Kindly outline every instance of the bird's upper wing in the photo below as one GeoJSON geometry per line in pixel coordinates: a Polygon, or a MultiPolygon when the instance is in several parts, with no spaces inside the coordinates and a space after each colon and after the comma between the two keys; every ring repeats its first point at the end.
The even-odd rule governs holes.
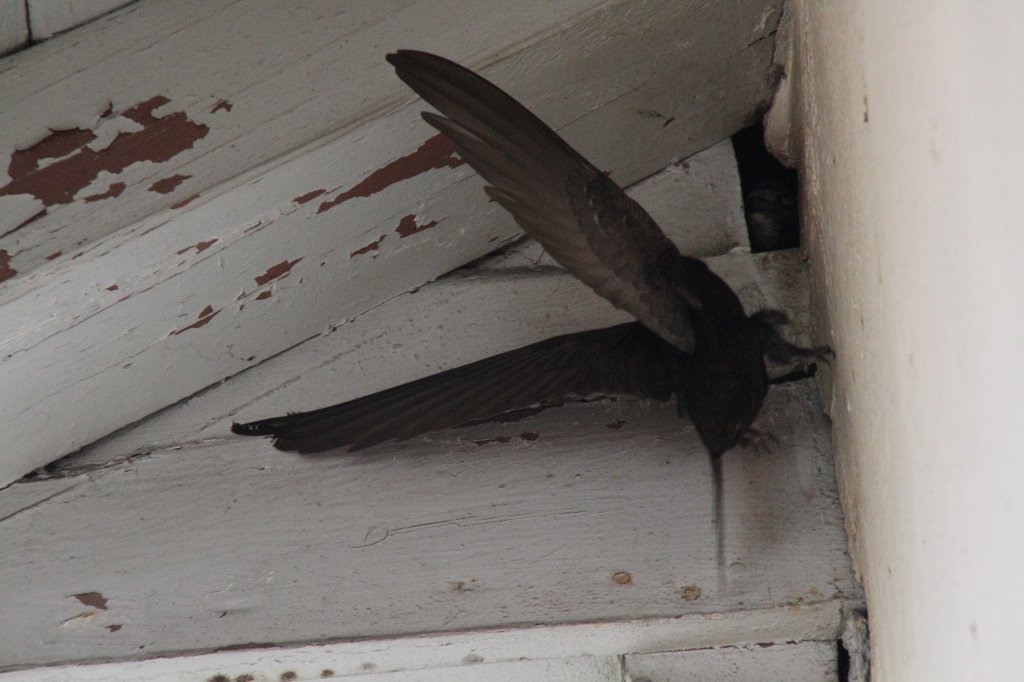
{"type": "Polygon", "coordinates": [[[571,394],[616,393],[667,400],[675,390],[684,355],[638,323],[629,323],[608,328],[556,337],[351,401],[318,410],[231,426],[236,434],[273,437],[275,448],[307,454],[345,447],[355,450],[390,440],[401,440],[439,429],[452,427],[571,394]]]}
{"type": "Polygon", "coordinates": [[[559,135],[505,92],[483,78],[449,60],[423,52],[401,50],[387,56],[400,78],[445,116],[424,112],[424,119],[451,139],[458,153],[489,183],[488,194],[512,214],[520,226],[575,276],[618,307],[632,314],[643,324],[682,351],[693,352],[694,336],[689,310],[700,308],[699,298],[673,277],[674,269],[685,263],[700,263],[682,256],[643,208],[627,196],[619,186],[568,145],[559,135]]]}

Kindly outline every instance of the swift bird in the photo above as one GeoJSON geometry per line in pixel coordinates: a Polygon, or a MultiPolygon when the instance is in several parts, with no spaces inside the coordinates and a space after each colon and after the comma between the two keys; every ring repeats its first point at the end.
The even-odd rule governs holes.
{"type": "Polygon", "coordinates": [[[571,394],[616,393],[667,401],[675,393],[679,410],[690,418],[711,458],[714,483],[714,516],[718,534],[718,559],[722,566],[721,456],[746,439],[769,386],[765,357],[784,363],[799,358],[823,358],[828,349],[804,349],[786,342],[777,331],[787,321],[783,313],[769,309],[747,316],[734,292],[700,260],[683,256],[639,204],[526,108],[486,79],[444,58],[419,51],[400,50],[386,57],[403,81],[444,116],[424,111],[423,119],[451,139],[458,154],[487,181],[486,194],[511,213],[519,225],[575,277],[639,321],[602,329],[560,336],[334,406],[231,426],[236,434],[272,437],[275,448],[307,454],[346,447],[350,451],[462,424],[571,394]]]}

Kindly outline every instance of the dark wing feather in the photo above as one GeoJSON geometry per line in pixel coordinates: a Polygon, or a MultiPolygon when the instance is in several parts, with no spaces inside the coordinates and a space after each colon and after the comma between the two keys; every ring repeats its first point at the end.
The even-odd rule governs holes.
{"type": "Polygon", "coordinates": [[[683,355],[637,322],[609,328],[560,336],[331,407],[232,426],[232,431],[241,435],[273,436],[276,448],[305,454],[346,447],[351,451],[391,440],[402,440],[428,432],[498,415],[504,412],[572,394],[613,393],[668,400],[676,388],[683,355]]]}
{"type": "Polygon", "coordinates": [[[424,119],[451,139],[457,151],[490,185],[487,193],[514,216],[519,225],[575,276],[618,307],[634,315],[644,325],[681,350],[693,352],[694,336],[689,310],[701,308],[697,296],[679,283],[685,280],[671,275],[677,268],[704,267],[696,260],[683,257],[642,207],[628,197],[620,187],[569,146],[561,137],[513,98],[483,78],[449,60],[422,52],[402,50],[387,56],[400,78],[445,116],[424,113],[424,119]]]}

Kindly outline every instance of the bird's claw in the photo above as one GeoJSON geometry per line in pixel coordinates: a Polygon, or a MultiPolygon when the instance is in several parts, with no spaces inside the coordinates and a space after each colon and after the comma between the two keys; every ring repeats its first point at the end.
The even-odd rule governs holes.
{"type": "Polygon", "coordinates": [[[779,444],[779,440],[772,433],[761,431],[751,427],[739,441],[740,445],[750,448],[758,455],[766,455],[771,454],[772,450],[770,446],[779,444]]]}

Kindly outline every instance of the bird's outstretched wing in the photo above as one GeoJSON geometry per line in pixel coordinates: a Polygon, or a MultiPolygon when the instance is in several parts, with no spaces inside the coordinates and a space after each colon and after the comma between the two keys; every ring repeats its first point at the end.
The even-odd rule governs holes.
{"type": "Polygon", "coordinates": [[[684,355],[638,323],[629,323],[608,328],[560,336],[344,403],[314,411],[232,425],[232,431],[241,435],[272,436],[276,448],[305,454],[343,448],[355,450],[391,440],[402,440],[435,430],[452,427],[571,394],[583,396],[596,393],[626,394],[666,401],[676,390],[684,355]]]}
{"type": "Polygon", "coordinates": [[[700,270],[705,266],[697,260],[683,257],[643,208],[627,196],[618,185],[568,145],[560,136],[522,105],[487,80],[449,60],[423,52],[402,50],[386,56],[400,78],[444,116],[424,112],[424,119],[451,139],[457,152],[489,183],[488,194],[512,214],[520,226],[576,277],[677,348],[691,353],[694,349],[694,333],[689,311],[702,307],[698,297],[677,274],[688,265],[700,270]]]}

